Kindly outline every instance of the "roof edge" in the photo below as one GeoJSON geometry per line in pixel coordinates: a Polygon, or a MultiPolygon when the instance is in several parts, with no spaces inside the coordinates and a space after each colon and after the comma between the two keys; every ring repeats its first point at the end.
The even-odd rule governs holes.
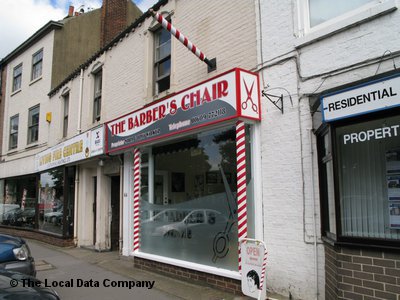
{"type": "Polygon", "coordinates": [[[49,21],[20,45],[5,57],[0,60],[0,65],[6,64],[9,61],[23,51],[30,46],[44,35],[54,29],[58,29],[63,27],[63,24],[59,22],[53,21],[49,21]]]}

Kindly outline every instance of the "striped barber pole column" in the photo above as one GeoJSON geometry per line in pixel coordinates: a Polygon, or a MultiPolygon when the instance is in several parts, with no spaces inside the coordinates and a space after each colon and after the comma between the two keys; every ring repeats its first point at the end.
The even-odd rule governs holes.
{"type": "Polygon", "coordinates": [[[156,12],[152,9],[149,9],[150,12],[157,21],[177,39],[185,46],[202,61],[203,61],[208,65],[210,65],[210,61],[201,50],[197,47],[186,37],[177,29],[160,14],[156,12]]]}
{"type": "Polygon", "coordinates": [[[265,251],[263,261],[261,277],[260,282],[260,288],[262,291],[264,283],[265,279],[266,268],[267,258],[267,251],[265,251]]]}
{"type": "Polygon", "coordinates": [[[133,235],[133,251],[136,252],[139,250],[140,242],[140,234],[139,236],[140,228],[140,203],[139,199],[140,195],[140,151],[137,147],[134,150],[134,166],[133,171],[134,169],[133,176],[134,185],[133,196],[133,217],[134,221],[133,230],[134,228],[133,235]]]}
{"type": "MultiPolygon", "coordinates": [[[[237,191],[238,213],[238,235],[239,241],[244,238],[247,238],[247,210],[246,181],[246,158],[245,141],[245,125],[243,121],[238,121],[236,124],[236,139],[237,161],[237,191]]],[[[241,272],[241,263],[240,242],[239,245],[239,272],[241,272]]]]}

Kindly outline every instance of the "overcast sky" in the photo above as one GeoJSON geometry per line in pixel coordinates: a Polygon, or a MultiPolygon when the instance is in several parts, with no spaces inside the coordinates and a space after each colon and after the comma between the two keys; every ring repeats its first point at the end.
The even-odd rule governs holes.
{"type": "MultiPolygon", "coordinates": [[[[64,18],[68,13],[69,5],[73,5],[77,10],[82,4],[85,10],[97,8],[101,6],[102,0],[0,0],[0,59],[5,57],[50,20],[58,21],[64,18]]],[[[145,11],[159,0],[133,0],[143,12],[145,11]]]]}

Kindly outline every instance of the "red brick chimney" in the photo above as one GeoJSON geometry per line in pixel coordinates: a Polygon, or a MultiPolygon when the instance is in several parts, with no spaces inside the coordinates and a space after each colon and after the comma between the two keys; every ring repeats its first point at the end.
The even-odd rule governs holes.
{"type": "Polygon", "coordinates": [[[109,42],[119,33],[126,27],[127,19],[127,0],[103,0],[101,16],[101,30],[100,39],[101,47],[105,46],[109,42]]]}

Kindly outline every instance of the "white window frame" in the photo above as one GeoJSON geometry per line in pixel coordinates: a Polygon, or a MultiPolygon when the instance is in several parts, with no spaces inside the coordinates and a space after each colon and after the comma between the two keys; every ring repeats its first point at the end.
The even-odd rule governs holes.
{"type": "Polygon", "coordinates": [[[28,118],[28,130],[27,143],[28,145],[37,142],[39,139],[39,131],[40,113],[40,105],[36,105],[30,108],[29,107],[28,118]],[[37,132],[38,132],[36,140],[31,140],[31,133],[33,129],[33,128],[37,127],[37,132]],[[38,122],[34,124],[33,124],[32,120],[34,115],[32,112],[37,109],[38,110],[37,115],[38,113],[38,122]]]}
{"type": "Polygon", "coordinates": [[[13,150],[17,149],[18,145],[18,141],[19,123],[19,114],[13,115],[15,116],[10,117],[10,122],[9,139],[9,150],[13,150]],[[13,128],[12,127],[12,121],[15,119],[17,119],[17,128],[16,132],[12,132],[13,128]],[[16,138],[16,143],[17,144],[13,145],[11,143],[12,138],[11,140],[12,135],[16,135],[17,139],[16,138]]]}
{"type": "Polygon", "coordinates": [[[22,80],[23,64],[21,63],[19,64],[13,68],[13,79],[12,88],[12,92],[16,92],[20,90],[21,90],[22,82],[22,80]],[[16,70],[20,68],[21,69],[19,73],[16,76],[16,70]],[[19,80],[17,88],[16,86],[17,82],[17,78],[19,80]]]}
{"type": "Polygon", "coordinates": [[[98,122],[100,121],[101,117],[102,88],[103,82],[102,84],[103,78],[103,71],[101,67],[97,68],[96,69],[96,70],[92,72],[93,76],[93,123],[98,122]],[[96,91],[96,87],[97,87],[96,83],[100,76],[100,90],[96,91]]]}
{"type": "Polygon", "coordinates": [[[69,90],[68,92],[62,95],[63,101],[63,120],[62,131],[63,129],[62,137],[65,138],[68,136],[68,132],[69,114],[69,105],[70,95],[69,90]]]}
{"type": "Polygon", "coordinates": [[[156,95],[167,92],[171,87],[171,83],[172,63],[172,36],[170,33],[170,41],[169,39],[170,47],[170,54],[165,57],[161,59],[156,60],[156,50],[161,46],[159,45],[158,44],[157,37],[158,31],[165,30],[162,26],[157,26],[153,31],[153,41],[154,39],[153,48],[153,94],[156,95]],[[159,78],[158,77],[158,65],[170,59],[170,71],[168,75],[165,75],[159,78]],[[158,86],[158,82],[165,78],[169,76],[169,86],[167,89],[160,92],[158,86]]]}
{"type": "Polygon", "coordinates": [[[43,71],[43,48],[41,49],[32,55],[32,62],[31,77],[31,81],[34,81],[40,78],[41,78],[43,71]],[[40,66],[40,71],[37,75],[35,71],[36,66],[37,67],[40,66]],[[38,56],[41,55],[41,56],[36,62],[35,59],[38,56]]]}
{"type": "Polygon", "coordinates": [[[295,43],[295,47],[303,46],[311,43],[315,41],[352,27],[380,16],[391,12],[397,9],[396,0],[371,0],[371,2],[353,10],[351,10],[344,14],[338,16],[315,26],[311,28],[310,26],[309,5],[309,0],[297,0],[298,16],[298,31],[297,33],[298,39],[295,43]]]}

